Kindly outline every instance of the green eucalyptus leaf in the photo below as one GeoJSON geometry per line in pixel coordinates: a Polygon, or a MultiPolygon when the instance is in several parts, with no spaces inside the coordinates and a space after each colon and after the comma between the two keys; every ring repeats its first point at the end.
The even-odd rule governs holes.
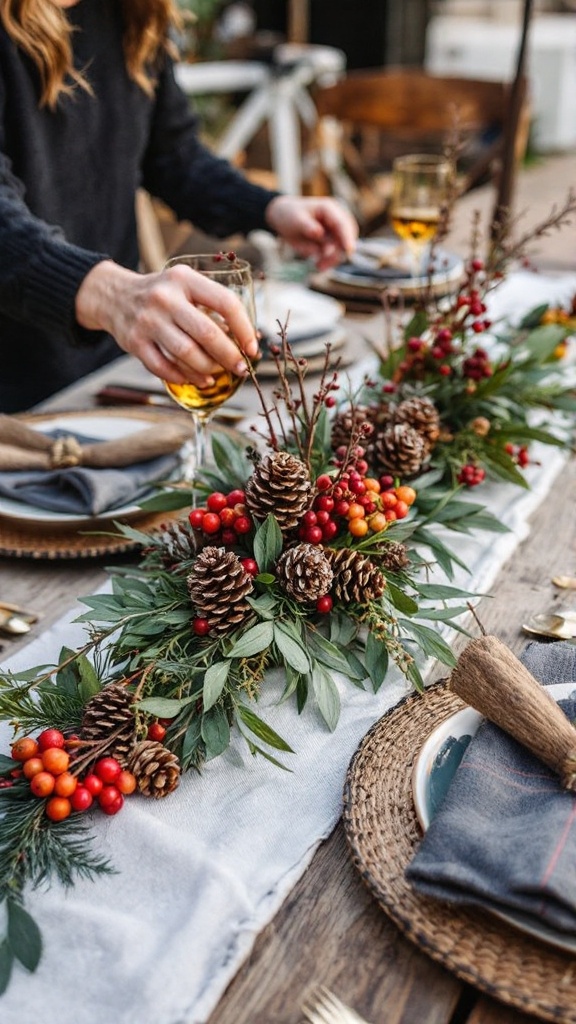
{"type": "Polygon", "coordinates": [[[237,714],[241,721],[253,734],[273,748],[294,754],[293,750],[289,745],[276,731],[256,715],[255,712],[244,704],[238,704],[236,709],[237,714]]]}
{"type": "Polygon", "coordinates": [[[21,767],[21,762],[13,759],[3,754],[0,754],[0,776],[8,775],[10,772],[21,767]]]}
{"type": "Polygon", "coordinates": [[[40,960],[42,951],[42,941],[40,931],[36,923],[28,912],[19,904],[10,899],[7,900],[8,924],[7,936],[10,948],[15,958],[19,960],[25,968],[32,972],[36,969],[40,960]]]}
{"type": "Polygon", "coordinates": [[[227,680],[231,665],[230,661],[223,661],[212,664],[207,670],[204,677],[203,696],[203,704],[205,712],[209,710],[218,700],[223,690],[227,680]]]}
{"type": "Polygon", "coordinates": [[[275,766],[289,772],[293,771],[268,752],[256,744],[246,736],[245,737],[251,753],[255,755],[258,753],[275,766]]]}
{"type": "Polygon", "coordinates": [[[270,513],[256,531],[253,544],[254,556],[259,568],[260,572],[266,572],[274,565],[282,550],[283,544],[282,534],[276,519],[270,513]]]}
{"type": "Polygon", "coordinates": [[[375,693],[377,692],[382,684],[388,671],[389,657],[387,649],[384,643],[376,638],[373,633],[369,633],[366,642],[365,654],[366,668],[373,685],[375,693]]]}
{"type": "Polygon", "coordinates": [[[250,657],[261,652],[271,645],[273,641],[274,631],[274,625],[272,621],[261,621],[246,631],[236,642],[227,654],[227,658],[245,658],[250,657]]]}
{"type": "Polygon", "coordinates": [[[322,665],[315,663],[311,674],[312,685],[320,713],[331,731],[335,731],[340,715],[340,698],[338,690],[331,676],[322,665]]]}
{"type": "Polygon", "coordinates": [[[291,630],[287,629],[283,622],[275,622],[273,628],[274,642],[285,660],[294,670],[301,673],[305,673],[309,672],[311,667],[309,657],[301,641],[295,638],[291,630]]]}
{"type": "Polygon", "coordinates": [[[415,614],[418,610],[418,604],[417,602],[389,580],[388,581],[386,592],[389,599],[395,608],[405,614],[415,614]]]}
{"type": "Polygon", "coordinates": [[[432,657],[451,667],[455,667],[457,660],[449,645],[439,636],[438,632],[419,623],[416,623],[411,620],[400,620],[399,623],[402,628],[414,638],[418,645],[425,655],[432,657]]]}
{"type": "Polygon", "coordinates": [[[325,638],[315,630],[307,629],[307,645],[312,655],[320,662],[328,668],[341,672],[347,675],[350,675],[350,667],[346,659],[345,653],[337,646],[325,638]]]}
{"type": "Polygon", "coordinates": [[[143,501],[139,502],[139,507],[146,511],[150,512],[173,511],[185,507],[190,507],[191,503],[191,496],[189,491],[177,489],[167,489],[158,494],[153,496],[143,501]]]}
{"type": "Polygon", "coordinates": [[[76,662],[77,666],[79,678],[78,691],[80,696],[84,702],[87,702],[91,697],[100,692],[102,687],[97,673],[93,665],[85,655],[81,655],[76,662]]]}
{"type": "Polygon", "coordinates": [[[270,573],[259,573],[255,578],[255,582],[268,586],[272,585],[275,581],[276,577],[270,573]]]}
{"type": "Polygon", "coordinates": [[[205,745],[206,753],[206,760],[211,760],[223,753],[229,745],[230,741],[230,729],[226,715],[223,709],[218,707],[214,707],[202,716],[201,727],[201,735],[205,745]]]}
{"type": "Polygon", "coordinates": [[[137,707],[141,710],[149,714],[159,718],[174,718],[183,708],[197,699],[197,694],[179,699],[175,698],[153,697],[147,697],[137,703],[137,707]]]}
{"type": "Polygon", "coordinates": [[[8,987],[11,975],[14,960],[14,956],[9,945],[8,941],[5,939],[0,942],[0,996],[5,992],[8,987]]]}
{"type": "Polygon", "coordinates": [[[184,736],[182,744],[182,760],[185,765],[188,762],[195,752],[199,745],[202,739],[201,734],[201,718],[195,717],[189,724],[184,736]]]}

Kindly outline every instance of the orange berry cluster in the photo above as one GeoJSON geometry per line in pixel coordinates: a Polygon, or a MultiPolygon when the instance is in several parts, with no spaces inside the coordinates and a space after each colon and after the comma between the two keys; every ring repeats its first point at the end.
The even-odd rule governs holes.
{"type": "MultiPolygon", "coordinates": [[[[80,776],[81,761],[76,771],[74,766],[75,754],[81,742],[77,737],[66,738],[57,728],[45,729],[36,739],[30,736],[20,738],[12,744],[11,753],[13,760],[21,763],[21,767],[11,772],[12,779],[24,778],[29,781],[30,790],[36,798],[46,800],[45,812],[50,821],[57,822],[67,819],[73,812],[82,812],[88,810],[95,800],[105,814],[114,815],[123,807],[124,796],[133,793],[137,785],[135,776],[123,768],[115,758],[108,756],[101,757],[90,768],[87,774],[80,776]]],[[[14,784],[5,780],[4,785],[14,784]]]]}
{"type": "Polygon", "coordinates": [[[405,485],[396,486],[392,476],[386,475],[378,479],[366,476],[356,469],[351,469],[334,478],[325,473],[316,479],[317,494],[312,509],[306,512],[298,528],[298,539],[313,544],[327,544],[346,531],[356,538],[362,538],[370,532],[377,533],[387,528],[390,522],[406,517],[417,495],[413,488],[405,485]]]}

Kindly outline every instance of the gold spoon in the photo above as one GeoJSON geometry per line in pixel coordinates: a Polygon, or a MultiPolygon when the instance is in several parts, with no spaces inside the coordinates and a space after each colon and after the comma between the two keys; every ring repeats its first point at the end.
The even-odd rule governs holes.
{"type": "Polygon", "coordinates": [[[526,632],[532,634],[567,640],[576,638],[576,619],[573,612],[565,615],[549,613],[542,613],[534,615],[527,622],[522,625],[522,629],[526,632]]]}

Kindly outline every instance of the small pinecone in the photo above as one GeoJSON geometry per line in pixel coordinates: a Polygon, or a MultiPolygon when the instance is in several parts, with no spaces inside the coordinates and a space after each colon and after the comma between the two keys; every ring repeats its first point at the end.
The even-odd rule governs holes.
{"type": "Polygon", "coordinates": [[[139,792],[146,796],[151,796],[158,799],[168,795],[177,788],[180,780],[180,765],[177,757],[160,742],[152,740],[142,740],[135,745],[127,767],[135,776],[139,792]]]}
{"type": "Polygon", "coordinates": [[[352,436],[356,434],[361,426],[366,423],[373,429],[374,410],[366,406],[359,406],[348,410],[344,410],[336,415],[332,421],[331,434],[331,447],[335,451],[340,447],[347,447],[351,440],[352,436]]]}
{"type": "Polygon", "coordinates": [[[397,423],[379,434],[375,442],[373,451],[374,459],[380,473],[387,472],[405,478],[416,475],[421,469],[430,452],[429,446],[423,436],[412,427],[403,423],[397,423]]]}
{"type": "Polygon", "coordinates": [[[343,548],[341,549],[326,549],[326,554],[331,564],[334,576],[332,591],[338,600],[346,603],[350,602],[365,603],[378,599],[383,593],[386,585],[385,579],[381,571],[365,556],[361,552],[343,548]]]}
{"type": "Polygon", "coordinates": [[[278,579],[284,590],[298,602],[303,603],[312,602],[324,595],[330,590],[333,578],[332,568],[322,549],[309,543],[299,543],[285,551],[280,557],[276,566],[278,579]]]}
{"type": "Polygon", "coordinates": [[[192,559],[196,553],[196,537],[187,519],[166,524],[161,528],[159,539],[163,545],[161,555],[165,564],[170,565],[175,563],[192,559]]]}
{"type": "Polygon", "coordinates": [[[415,397],[402,401],[398,406],[394,415],[394,422],[408,424],[424,437],[431,448],[439,438],[440,430],[440,418],[438,410],[432,401],[425,397],[420,398],[415,397]]]}
{"type": "Polygon", "coordinates": [[[223,635],[233,631],[253,612],[245,597],[252,592],[254,586],[252,577],[245,569],[236,554],[222,547],[206,546],[198,556],[186,581],[190,597],[198,616],[209,621],[211,635],[223,635]]]}
{"type": "Polygon", "coordinates": [[[282,532],[293,529],[310,506],[313,490],[307,467],[301,460],[287,452],[275,452],[262,459],[255,469],[245,488],[246,505],[251,514],[258,520],[264,520],[270,512],[276,519],[282,532]]]}
{"type": "Polygon", "coordinates": [[[134,696],[122,684],[110,683],[88,700],[84,708],[80,734],[81,739],[92,741],[103,741],[115,734],[114,739],[101,752],[116,758],[124,767],[133,747],[136,733],[136,722],[133,706],[134,696]]]}
{"type": "Polygon", "coordinates": [[[391,572],[397,572],[406,567],[409,563],[409,559],[406,546],[400,542],[394,541],[384,542],[379,546],[379,563],[382,568],[391,572]]]}

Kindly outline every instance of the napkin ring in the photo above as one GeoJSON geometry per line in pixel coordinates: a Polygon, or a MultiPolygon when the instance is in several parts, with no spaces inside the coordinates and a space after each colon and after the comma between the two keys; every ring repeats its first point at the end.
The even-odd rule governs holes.
{"type": "Polygon", "coordinates": [[[71,435],[56,439],[52,445],[49,452],[50,464],[52,468],[66,468],[76,466],[80,464],[82,460],[82,449],[77,439],[71,435]]]}

